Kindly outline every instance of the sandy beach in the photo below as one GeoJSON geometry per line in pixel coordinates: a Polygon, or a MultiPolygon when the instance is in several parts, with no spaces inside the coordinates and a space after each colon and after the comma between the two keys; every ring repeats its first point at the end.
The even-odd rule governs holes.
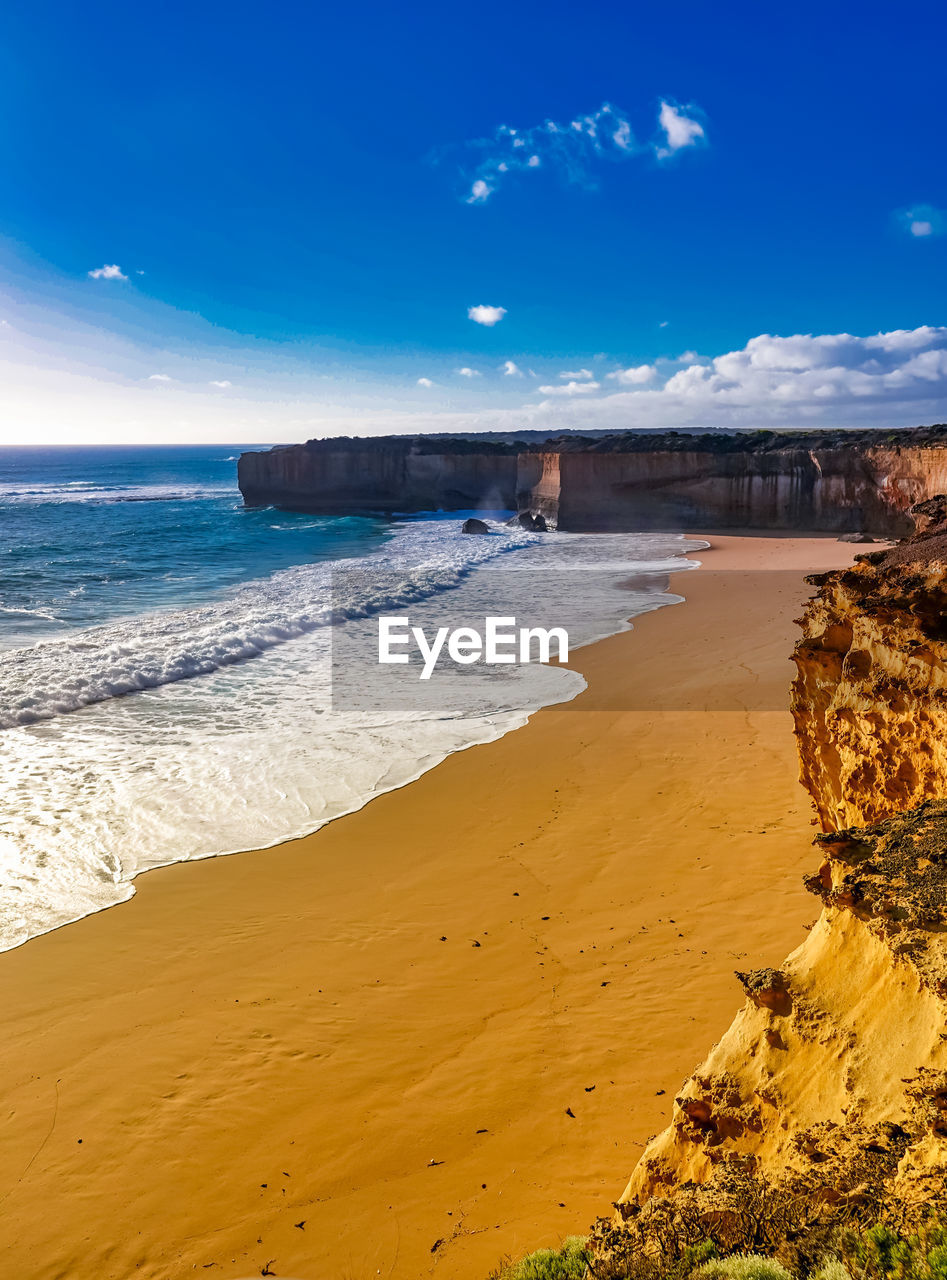
{"type": "Polygon", "coordinates": [[[451,757],[420,779],[309,837],[268,850],[153,871],[138,880],[135,899],[2,954],[0,1244],[7,1274],[29,1280],[174,1280],[189,1275],[406,1280],[429,1275],[482,1280],[497,1261],[583,1231],[618,1196],[645,1141],[666,1122],[674,1091],[728,1024],[742,997],[732,970],[779,962],[817,912],[800,879],[812,867],[810,803],[799,784],[788,699],[795,618],[809,593],[803,574],[848,563],[858,549],[825,537],[711,536],[701,570],[676,574],[672,586],[686,601],[637,619],[633,630],[574,653],[589,686],[573,703],[540,711],[523,730],[451,757]]]}

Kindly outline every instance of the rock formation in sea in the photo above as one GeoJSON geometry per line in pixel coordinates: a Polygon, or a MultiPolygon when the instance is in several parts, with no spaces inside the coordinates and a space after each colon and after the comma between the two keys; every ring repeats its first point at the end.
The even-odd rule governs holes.
{"type": "Polygon", "coordinates": [[[325,513],[389,513],[427,510],[510,509],[543,517],[551,526],[574,531],[676,530],[697,528],[806,529],[901,536],[911,530],[910,507],[947,489],[947,425],[903,430],[715,433],[624,433],[599,437],[564,436],[542,442],[500,441],[482,436],[337,438],[243,454],[238,464],[238,482],[247,505],[268,505],[325,513]]]}
{"type": "Polygon", "coordinates": [[[762,1242],[784,1247],[812,1224],[895,1216],[907,1223],[925,1208],[947,1209],[947,521],[947,499],[937,497],[916,509],[918,532],[893,548],[860,556],[853,568],[809,578],[817,593],[804,611],[792,698],[802,777],[822,828],[808,887],[822,912],[803,942],[779,968],[737,975],[746,999],[730,1027],[676,1097],[669,1126],[648,1145],[616,1207],[616,1218],[599,1223],[593,1238],[600,1258],[630,1257],[712,1236],[724,1246],[746,1247],[749,1221],[762,1242]]]}

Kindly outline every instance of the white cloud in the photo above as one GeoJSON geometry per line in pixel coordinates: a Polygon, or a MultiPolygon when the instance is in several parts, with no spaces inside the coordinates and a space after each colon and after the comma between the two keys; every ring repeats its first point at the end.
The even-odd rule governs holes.
{"type": "Polygon", "coordinates": [[[170,376],[162,373],[158,373],[149,375],[148,380],[158,382],[169,382],[172,380],[170,376]]]}
{"type": "Polygon", "coordinates": [[[455,372],[460,375],[467,378],[473,378],[481,376],[479,371],[470,367],[465,366],[457,369],[455,372]]]}
{"type": "Polygon", "coordinates": [[[895,216],[904,230],[913,237],[923,239],[942,234],[947,228],[947,216],[944,211],[927,204],[921,204],[908,209],[900,210],[895,216]]]}
{"type": "Polygon", "coordinates": [[[88,272],[89,277],[95,279],[118,280],[127,280],[128,278],[116,263],[111,265],[106,265],[88,272]]]}
{"type": "Polygon", "coordinates": [[[210,380],[209,385],[217,388],[224,389],[231,388],[233,384],[230,380],[210,380]]]}
{"type": "Polygon", "coordinates": [[[654,148],[658,158],[666,158],[685,148],[695,146],[706,138],[704,126],[695,118],[684,113],[697,110],[692,106],[683,107],[668,100],[662,100],[660,105],[658,123],[665,136],[665,141],[654,148]]]}
{"type": "Polygon", "coordinates": [[[641,364],[643,365],[630,367],[607,374],[607,377],[616,381],[623,385],[641,385],[649,382],[655,377],[656,369],[652,364],[641,364]]]}
{"type": "MultiPolygon", "coordinates": [[[[947,327],[924,326],[913,330],[897,330],[866,336],[835,334],[758,335],[740,349],[679,368],[663,383],[634,384],[587,402],[581,410],[573,409],[562,419],[553,403],[532,411],[531,424],[552,429],[559,425],[624,429],[635,426],[686,427],[898,425],[947,420],[947,327]]],[[[579,382],[568,388],[540,388],[544,394],[575,394],[591,385],[579,382]]]]}
{"type": "Polygon", "coordinates": [[[499,367],[504,376],[510,376],[517,377],[522,376],[522,370],[518,367],[514,361],[508,359],[499,367]]]}
{"type": "Polygon", "coordinates": [[[481,304],[469,307],[467,312],[469,319],[480,325],[491,327],[497,324],[508,313],[506,308],[481,304]]]}
{"type": "Polygon", "coordinates": [[[560,372],[558,376],[562,379],[591,380],[594,376],[593,372],[585,367],[578,370],[560,372]]]}
{"type": "Polygon", "coordinates": [[[425,388],[430,388],[434,385],[432,380],[426,377],[421,377],[417,379],[417,386],[425,388]]]}
{"type": "MultiPolygon", "coordinates": [[[[542,169],[554,172],[568,183],[595,188],[594,172],[603,163],[625,160],[648,151],[637,143],[629,120],[623,111],[606,102],[593,112],[562,123],[549,120],[524,130],[501,124],[491,137],[477,139],[434,156],[435,160],[461,153],[461,169],[464,179],[463,200],[470,205],[484,205],[511,174],[542,169]]],[[[704,127],[696,117],[684,113],[698,111],[695,107],[682,108],[669,100],[662,100],[659,117],[663,140],[652,148],[662,159],[705,139],[704,127]]]]}
{"type": "Polygon", "coordinates": [[[664,320],[660,322],[658,327],[663,328],[668,326],[670,322],[668,320],[664,320]]]}
{"type": "Polygon", "coordinates": [[[484,179],[476,179],[472,184],[466,202],[470,204],[481,204],[486,202],[493,190],[493,188],[484,179]]]}
{"type": "Polygon", "coordinates": [[[564,384],[548,385],[540,386],[539,390],[542,394],[552,396],[573,396],[596,391],[600,388],[600,383],[596,381],[571,381],[564,384]]]}

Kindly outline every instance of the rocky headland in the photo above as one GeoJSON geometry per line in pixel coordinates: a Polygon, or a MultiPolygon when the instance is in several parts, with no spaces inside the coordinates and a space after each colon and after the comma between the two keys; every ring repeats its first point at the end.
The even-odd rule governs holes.
{"type": "Polygon", "coordinates": [[[911,531],[910,507],[947,489],[947,425],[898,430],[722,433],[628,432],[598,437],[563,436],[546,440],[503,440],[482,436],[402,436],[316,440],[240,456],[238,483],[246,503],[333,514],[509,509],[541,516],[554,528],[592,532],[718,528],[856,531],[899,537],[911,531]]]}

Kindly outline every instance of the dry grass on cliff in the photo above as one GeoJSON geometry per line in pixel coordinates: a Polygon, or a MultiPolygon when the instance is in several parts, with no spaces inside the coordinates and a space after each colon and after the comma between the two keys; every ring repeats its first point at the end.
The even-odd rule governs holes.
{"type": "Polygon", "coordinates": [[[882,1200],[867,1185],[856,1194],[834,1196],[834,1188],[791,1183],[773,1184],[744,1171],[735,1173],[707,1195],[708,1189],[691,1184],[677,1189],[673,1197],[657,1198],[621,1223],[607,1218],[597,1223],[588,1242],[591,1258],[588,1275],[596,1280],[947,1280],[947,1186],[940,1197],[914,1206],[882,1200]],[[757,1259],[760,1265],[747,1268],[747,1258],[757,1259]]]}

